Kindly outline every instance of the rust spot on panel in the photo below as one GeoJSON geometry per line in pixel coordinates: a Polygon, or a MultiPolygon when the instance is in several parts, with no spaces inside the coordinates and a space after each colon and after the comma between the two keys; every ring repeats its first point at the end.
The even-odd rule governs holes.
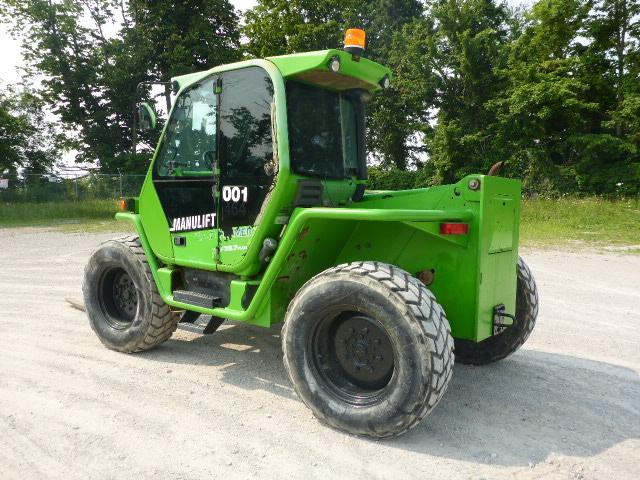
{"type": "Polygon", "coordinates": [[[419,272],[418,272],[417,276],[420,281],[425,285],[428,286],[432,284],[434,280],[435,276],[435,270],[433,269],[429,269],[419,272]]]}
{"type": "Polygon", "coordinates": [[[302,260],[306,260],[308,256],[307,251],[305,250],[301,250],[298,255],[302,260]]]}
{"type": "Polygon", "coordinates": [[[278,277],[277,281],[287,283],[285,282],[289,282],[290,278],[289,276],[280,276],[282,277],[278,277]]]}
{"type": "Polygon", "coordinates": [[[309,227],[307,226],[303,228],[303,229],[299,235],[298,240],[301,241],[305,239],[309,233],[309,227]]]}

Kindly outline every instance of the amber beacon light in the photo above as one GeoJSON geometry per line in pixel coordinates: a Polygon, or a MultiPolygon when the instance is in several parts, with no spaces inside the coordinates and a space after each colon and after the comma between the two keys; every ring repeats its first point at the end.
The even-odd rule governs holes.
{"type": "Polygon", "coordinates": [[[364,52],[366,44],[366,32],[361,29],[353,28],[346,31],[344,42],[344,50],[354,55],[359,56],[364,52]]]}

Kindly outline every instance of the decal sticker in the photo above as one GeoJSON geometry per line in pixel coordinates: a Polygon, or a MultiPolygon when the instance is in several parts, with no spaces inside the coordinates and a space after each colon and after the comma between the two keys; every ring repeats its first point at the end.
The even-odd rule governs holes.
{"type": "Polygon", "coordinates": [[[248,250],[248,246],[240,245],[227,245],[222,247],[219,249],[223,252],[244,251],[248,250]]]}
{"type": "Polygon", "coordinates": [[[216,227],[216,213],[208,213],[206,214],[189,216],[185,217],[172,218],[172,226],[170,229],[171,232],[180,232],[209,229],[216,227]]]}
{"type": "Polygon", "coordinates": [[[249,226],[241,226],[237,227],[232,227],[232,237],[241,238],[245,237],[249,237],[253,235],[255,231],[255,227],[249,226]]]}
{"type": "Polygon", "coordinates": [[[246,186],[242,187],[238,186],[222,186],[222,195],[223,201],[227,202],[231,201],[232,202],[237,203],[241,201],[244,203],[248,203],[248,189],[246,186]]]}

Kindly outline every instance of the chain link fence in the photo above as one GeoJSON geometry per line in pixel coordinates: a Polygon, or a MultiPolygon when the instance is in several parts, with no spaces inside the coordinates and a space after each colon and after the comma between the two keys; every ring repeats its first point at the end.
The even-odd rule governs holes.
{"type": "Polygon", "coordinates": [[[90,174],[62,177],[50,174],[40,175],[31,174],[15,176],[0,176],[0,203],[24,203],[31,202],[36,203],[93,200],[103,200],[116,199],[123,197],[138,196],[146,175],[118,174],[104,174],[90,173],[90,174]]]}

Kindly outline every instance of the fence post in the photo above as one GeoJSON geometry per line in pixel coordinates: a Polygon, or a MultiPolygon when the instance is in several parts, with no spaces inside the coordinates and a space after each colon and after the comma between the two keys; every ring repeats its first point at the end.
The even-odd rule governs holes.
{"type": "Polygon", "coordinates": [[[78,187],[78,178],[77,173],[74,178],[75,194],[75,198],[77,202],[79,200],[78,187]]]}
{"type": "Polygon", "coordinates": [[[122,174],[120,170],[118,170],[119,176],[120,195],[120,197],[123,197],[123,187],[122,178],[122,174]]]}

